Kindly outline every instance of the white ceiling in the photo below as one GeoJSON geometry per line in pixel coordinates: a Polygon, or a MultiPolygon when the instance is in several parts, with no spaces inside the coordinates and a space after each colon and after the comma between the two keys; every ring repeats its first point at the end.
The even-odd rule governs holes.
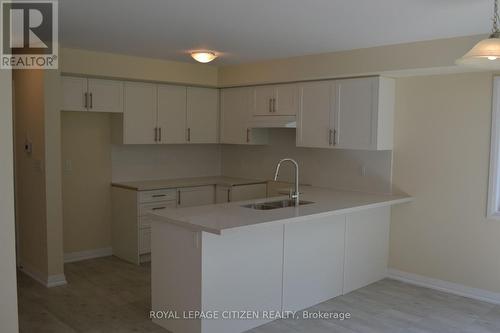
{"type": "Polygon", "coordinates": [[[158,58],[193,62],[187,54],[191,49],[212,49],[223,53],[214,63],[221,65],[336,51],[424,40],[487,33],[491,30],[492,0],[83,0],[60,0],[60,30],[63,46],[158,58]]]}

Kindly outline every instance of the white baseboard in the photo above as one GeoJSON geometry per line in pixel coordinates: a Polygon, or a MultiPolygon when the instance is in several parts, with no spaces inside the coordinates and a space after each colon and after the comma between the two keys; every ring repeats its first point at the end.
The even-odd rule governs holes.
{"type": "Polygon", "coordinates": [[[60,274],[47,276],[44,274],[36,270],[23,265],[21,269],[21,271],[35,280],[44,286],[48,288],[65,285],[67,282],[64,274],[60,274]]]}
{"type": "Polygon", "coordinates": [[[449,293],[478,300],[496,304],[500,304],[500,293],[493,292],[482,289],[475,288],[455,283],[406,272],[405,272],[394,269],[388,269],[388,278],[389,278],[416,285],[449,293]]]}
{"type": "Polygon", "coordinates": [[[108,248],[103,248],[83,251],[67,253],[64,254],[64,263],[68,263],[80,261],[90,259],[108,256],[112,256],[112,248],[110,247],[106,247],[108,248]]]}

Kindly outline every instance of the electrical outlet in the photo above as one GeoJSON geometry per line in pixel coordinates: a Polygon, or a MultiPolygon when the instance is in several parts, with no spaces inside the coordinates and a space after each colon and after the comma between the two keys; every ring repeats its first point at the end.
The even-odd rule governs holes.
{"type": "Polygon", "coordinates": [[[72,161],[70,160],[65,160],[64,163],[64,172],[68,174],[72,172],[72,161]]]}

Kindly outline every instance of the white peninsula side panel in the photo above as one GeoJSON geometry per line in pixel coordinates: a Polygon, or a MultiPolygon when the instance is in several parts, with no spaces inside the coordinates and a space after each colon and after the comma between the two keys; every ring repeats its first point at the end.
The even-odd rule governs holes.
{"type": "MultiPolygon", "coordinates": [[[[202,239],[203,249],[202,254],[202,311],[259,311],[281,311],[283,230],[283,225],[279,223],[270,223],[239,228],[224,230],[221,236],[202,232],[202,239]]],[[[246,319],[244,320],[202,320],[202,333],[227,333],[242,332],[270,321],[263,319],[246,319]]]]}
{"type": "Polygon", "coordinates": [[[344,242],[346,223],[346,215],[340,215],[313,219],[302,222],[284,224],[284,254],[283,277],[283,311],[298,311],[335,297],[342,294],[343,288],[344,242]]]}
{"type": "Polygon", "coordinates": [[[389,248],[390,222],[390,206],[365,210],[352,213],[346,216],[346,238],[344,276],[344,294],[348,293],[382,279],[387,276],[387,268],[389,248]]]}

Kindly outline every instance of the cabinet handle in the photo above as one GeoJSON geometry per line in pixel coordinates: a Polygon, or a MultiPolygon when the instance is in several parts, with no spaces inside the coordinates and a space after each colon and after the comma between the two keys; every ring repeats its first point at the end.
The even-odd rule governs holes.
{"type": "Polygon", "coordinates": [[[272,109],[272,100],[270,97],[269,102],[269,112],[272,113],[273,112],[272,109]]]}
{"type": "Polygon", "coordinates": [[[158,129],[156,126],[154,129],[154,141],[157,142],[158,140],[158,129]]]}
{"type": "Polygon", "coordinates": [[[333,134],[332,129],[329,129],[329,134],[328,132],[329,140],[329,145],[331,146],[333,143],[332,134],[332,132],[333,134]]]}
{"type": "Polygon", "coordinates": [[[92,110],[93,106],[93,95],[94,94],[90,93],[90,107],[92,110]]]}
{"type": "Polygon", "coordinates": [[[178,202],[177,202],[179,206],[181,203],[181,191],[178,191],[178,202]]]}
{"type": "Polygon", "coordinates": [[[227,202],[230,202],[230,188],[228,188],[227,193],[227,202]]]}
{"type": "Polygon", "coordinates": [[[87,109],[88,107],[88,97],[87,99],[88,95],[86,91],[84,94],[84,108],[87,109]]]}
{"type": "Polygon", "coordinates": [[[163,128],[159,127],[159,134],[158,141],[161,142],[162,140],[162,129],[163,128]]]}
{"type": "Polygon", "coordinates": [[[250,130],[251,129],[247,128],[246,135],[246,142],[249,143],[250,141],[250,130]]]}
{"type": "Polygon", "coordinates": [[[163,194],[153,194],[152,197],[155,198],[160,197],[164,197],[167,195],[163,194]]]}
{"type": "Polygon", "coordinates": [[[190,142],[191,137],[190,133],[191,135],[191,131],[190,128],[187,128],[187,141],[190,142]]]}
{"type": "Polygon", "coordinates": [[[164,206],[160,207],[153,207],[152,210],[162,210],[167,208],[164,206]]]}
{"type": "Polygon", "coordinates": [[[333,131],[333,145],[334,147],[337,143],[336,136],[337,132],[335,128],[333,131]]]}
{"type": "Polygon", "coordinates": [[[271,112],[275,113],[276,111],[276,99],[274,98],[271,100],[273,101],[273,105],[272,109],[273,111],[271,112]]]}

